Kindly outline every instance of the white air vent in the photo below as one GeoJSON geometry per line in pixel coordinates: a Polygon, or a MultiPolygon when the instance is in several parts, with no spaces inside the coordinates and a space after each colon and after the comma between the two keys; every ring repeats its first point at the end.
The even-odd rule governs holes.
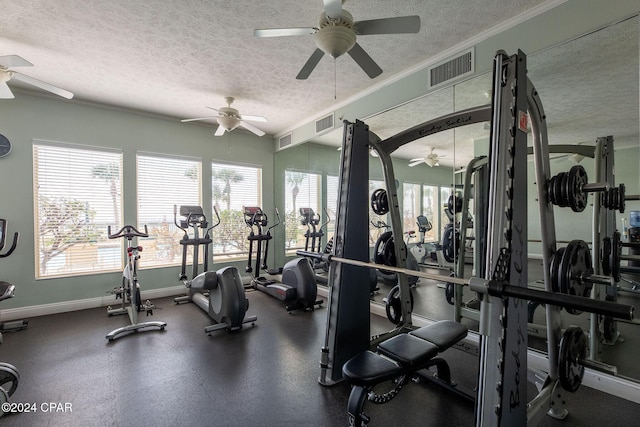
{"type": "Polygon", "coordinates": [[[474,73],[474,50],[471,49],[453,58],[429,68],[429,88],[456,80],[462,76],[474,73]]]}
{"type": "Polygon", "coordinates": [[[279,148],[281,149],[291,145],[292,141],[292,134],[290,133],[288,134],[283,136],[279,138],[279,148]]]}
{"type": "Polygon", "coordinates": [[[334,123],[334,115],[333,113],[329,115],[320,119],[316,120],[315,124],[316,128],[316,134],[318,134],[328,129],[333,129],[334,123]]]}

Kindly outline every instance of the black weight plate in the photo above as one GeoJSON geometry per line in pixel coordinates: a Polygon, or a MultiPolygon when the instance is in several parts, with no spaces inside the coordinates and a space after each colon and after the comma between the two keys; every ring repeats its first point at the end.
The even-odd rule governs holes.
{"type": "Polygon", "coordinates": [[[19,378],[15,369],[10,368],[6,366],[0,366],[0,387],[4,389],[10,397],[14,393],[18,386],[19,378]]]}
{"type": "Polygon", "coordinates": [[[568,173],[567,181],[568,179],[568,199],[569,205],[574,212],[581,212],[587,207],[587,197],[588,193],[582,191],[583,186],[588,183],[588,178],[585,169],[580,165],[574,165],[568,173]]]}
{"type": "MultiPolygon", "coordinates": [[[[604,340],[608,343],[613,343],[613,341],[617,339],[617,322],[613,318],[608,316],[604,316],[602,322],[603,329],[602,331],[604,340]]],[[[609,302],[614,302],[615,299],[613,295],[606,295],[605,300],[609,302]]]]}
{"type": "MultiPolygon", "coordinates": [[[[402,321],[402,312],[400,296],[400,287],[401,286],[397,285],[392,288],[387,296],[384,300],[387,317],[393,324],[399,325],[402,321]]],[[[413,311],[414,301],[413,293],[410,290],[410,298],[411,308],[413,311]]]]}
{"type": "Polygon", "coordinates": [[[554,254],[551,259],[550,266],[550,276],[551,284],[553,292],[560,292],[559,281],[559,271],[561,264],[562,256],[566,248],[562,247],[557,250],[554,254]]]}
{"type": "MultiPolygon", "coordinates": [[[[454,302],[455,296],[455,286],[453,283],[447,282],[445,285],[445,297],[448,304],[453,305],[454,305],[455,301],[454,302]]],[[[455,277],[455,273],[451,272],[449,276],[450,277],[455,277]]]]}
{"type": "Polygon", "coordinates": [[[572,393],[578,390],[584,375],[584,367],[583,362],[586,357],[587,351],[587,339],[582,329],[576,326],[570,326],[563,335],[560,342],[559,359],[559,380],[563,388],[572,393]]]}
{"type": "MultiPolygon", "coordinates": [[[[560,277],[560,291],[565,294],[585,297],[589,297],[591,292],[592,284],[583,279],[593,273],[591,255],[588,245],[583,240],[574,240],[569,243],[563,256],[562,261],[562,269],[560,277]]],[[[566,312],[576,315],[583,313],[579,310],[566,308],[566,312]]]]}
{"type": "Polygon", "coordinates": [[[621,273],[620,266],[621,260],[622,248],[620,240],[620,232],[615,231],[612,236],[611,245],[612,247],[610,259],[611,273],[612,277],[617,284],[621,279],[621,273]]]}
{"type": "Polygon", "coordinates": [[[548,198],[550,203],[556,205],[557,201],[554,189],[555,187],[556,176],[554,176],[550,178],[550,179],[547,186],[548,198]]]}
{"type": "Polygon", "coordinates": [[[602,274],[609,276],[611,273],[611,257],[610,259],[612,248],[611,241],[611,237],[604,237],[601,252],[601,256],[602,274]]]}
{"type": "Polygon", "coordinates": [[[562,191],[562,181],[563,181],[566,174],[565,172],[560,172],[556,177],[556,181],[554,184],[554,189],[556,196],[556,200],[559,202],[556,204],[562,208],[566,206],[567,206],[564,202],[562,191]]]}

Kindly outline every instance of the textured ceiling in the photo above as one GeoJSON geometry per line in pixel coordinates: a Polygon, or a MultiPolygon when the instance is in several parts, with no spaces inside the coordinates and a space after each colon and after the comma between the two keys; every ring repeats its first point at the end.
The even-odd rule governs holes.
{"type": "MultiPolygon", "coordinates": [[[[539,93],[544,107],[550,144],[593,144],[597,137],[613,135],[616,148],[635,146],[639,144],[639,47],[639,17],[634,17],[540,52],[527,56],[528,75],[539,93]]],[[[454,111],[489,103],[488,94],[491,90],[491,74],[486,73],[449,88],[433,93],[366,119],[370,129],[384,139],[418,124],[454,111]]],[[[433,147],[435,153],[447,155],[440,164],[459,167],[466,165],[474,156],[473,141],[489,137],[489,130],[484,125],[473,125],[433,135],[403,146],[394,153],[397,158],[425,157],[433,147]]],[[[335,145],[341,144],[341,129],[317,138],[317,142],[335,145]]]]}
{"type": "Polygon", "coordinates": [[[178,119],[211,115],[205,106],[222,107],[226,96],[236,97],[234,105],[241,113],[265,116],[269,122],[259,126],[270,135],[280,134],[315,116],[320,112],[431,57],[540,4],[544,0],[480,0],[472,2],[465,0],[348,0],[343,6],[358,20],[411,15],[421,16],[421,31],[417,34],[360,36],[357,41],[383,69],[383,75],[370,80],[348,55],[333,60],[325,55],[308,80],[301,81],[294,78],[315,48],[313,36],[302,36],[260,39],[252,35],[256,28],[315,27],[324,8],[321,0],[236,1],[218,0],[109,0],[2,0],[0,19],[0,55],[20,55],[36,66],[15,70],[74,92],[75,99],[100,103],[170,116],[178,119]]]}

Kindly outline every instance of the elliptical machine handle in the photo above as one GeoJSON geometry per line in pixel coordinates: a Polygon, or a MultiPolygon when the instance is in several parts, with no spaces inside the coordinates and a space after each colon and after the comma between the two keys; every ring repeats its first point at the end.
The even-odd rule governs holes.
{"type": "Polygon", "coordinates": [[[174,204],[174,224],[185,233],[185,236],[188,236],[188,232],[187,229],[183,228],[177,221],[177,206],[178,205],[174,204]]]}
{"type": "Polygon", "coordinates": [[[216,221],[211,227],[207,229],[207,235],[208,233],[208,232],[217,226],[221,223],[221,219],[219,213],[218,207],[215,205],[213,205],[213,209],[216,217],[217,219],[216,221]]]}
{"type": "Polygon", "coordinates": [[[0,254],[0,258],[2,258],[7,257],[13,253],[17,246],[19,238],[19,233],[15,231],[12,244],[8,251],[4,254],[0,254]]]}
{"type": "Polygon", "coordinates": [[[269,233],[271,229],[272,229],[278,225],[280,224],[280,219],[279,212],[277,208],[278,207],[274,208],[276,217],[277,217],[277,222],[271,226],[267,229],[267,233],[269,233]]]}

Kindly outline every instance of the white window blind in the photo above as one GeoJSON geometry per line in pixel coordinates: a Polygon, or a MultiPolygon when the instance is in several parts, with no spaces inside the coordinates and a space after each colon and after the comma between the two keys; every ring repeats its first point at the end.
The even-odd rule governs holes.
{"type": "Polygon", "coordinates": [[[220,225],[212,230],[214,260],[220,261],[243,258],[248,255],[248,242],[247,238],[250,231],[244,220],[243,206],[262,206],[262,169],[257,167],[212,163],[212,203],[218,208],[221,221],[220,225]]]}
{"type": "Polygon", "coordinates": [[[440,226],[439,215],[440,210],[438,207],[438,186],[423,185],[422,189],[423,193],[423,214],[428,219],[432,226],[432,229],[426,233],[424,238],[426,242],[434,241],[438,240],[440,226]]]}
{"type": "MultiPolygon", "coordinates": [[[[417,243],[418,232],[416,222],[416,217],[420,214],[421,194],[421,185],[412,183],[403,183],[403,204],[402,202],[403,210],[402,212],[403,216],[403,230],[405,233],[409,231],[416,231],[414,238],[409,241],[411,243],[417,243]]],[[[408,235],[403,235],[405,242],[408,235]]]]}
{"type": "MultiPolygon", "coordinates": [[[[138,228],[142,232],[146,224],[150,237],[141,242],[144,250],[140,260],[140,267],[146,267],[176,265],[180,263],[182,258],[182,248],[179,242],[184,233],[174,225],[174,205],[201,205],[201,161],[197,159],[171,157],[153,154],[137,153],[137,200],[138,228]]],[[[190,263],[191,259],[186,260],[190,263]]]]}
{"type": "Polygon", "coordinates": [[[285,217],[281,219],[284,220],[286,229],[285,246],[288,253],[294,252],[295,250],[304,248],[306,226],[300,225],[300,217],[299,208],[304,207],[310,207],[317,213],[321,204],[321,175],[311,173],[292,171],[287,170],[285,173],[285,217]]]}
{"type": "Polygon", "coordinates": [[[121,224],[122,214],[122,152],[59,144],[40,143],[36,142],[33,146],[34,198],[35,213],[36,277],[41,278],[82,274],[118,270],[122,268],[122,243],[107,239],[107,226],[117,227],[121,224]]]}
{"type": "MultiPolygon", "coordinates": [[[[325,240],[326,243],[332,238],[335,230],[335,225],[336,217],[338,212],[337,208],[339,185],[339,176],[327,175],[327,200],[326,204],[328,212],[330,217],[330,221],[327,225],[325,240]]],[[[322,221],[326,223],[326,219],[322,221]]]]}

